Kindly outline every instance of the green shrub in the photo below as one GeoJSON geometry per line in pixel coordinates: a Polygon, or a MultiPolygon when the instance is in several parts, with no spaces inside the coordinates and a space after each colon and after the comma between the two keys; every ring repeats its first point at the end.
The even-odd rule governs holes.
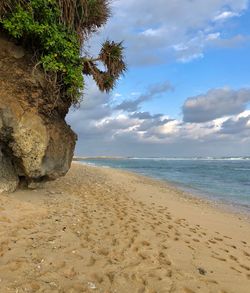
{"type": "Polygon", "coordinates": [[[45,72],[53,76],[60,93],[64,95],[73,104],[78,102],[82,93],[84,86],[83,74],[92,75],[97,84],[102,91],[110,91],[114,86],[116,81],[126,68],[122,54],[123,48],[121,43],[105,42],[98,58],[81,58],[80,53],[82,44],[85,38],[106,22],[109,15],[108,3],[107,0],[5,0],[0,5],[0,26],[12,37],[21,41],[23,45],[30,48],[38,58],[37,62],[42,65],[45,72]],[[97,65],[99,61],[103,62],[106,71],[102,71],[98,69],[97,65]]]}
{"type": "Polygon", "coordinates": [[[73,104],[79,99],[83,85],[82,66],[80,56],[80,44],[76,32],[70,30],[64,25],[59,22],[60,12],[57,2],[54,0],[31,0],[25,8],[18,4],[15,9],[5,17],[0,20],[3,27],[8,33],[10,35],[17,39],[23,39],[26,44],[31,43],[40,56],[40,61],[45,71],[60,75],[64,84],[67,96],[72,99],[73,104]]]}

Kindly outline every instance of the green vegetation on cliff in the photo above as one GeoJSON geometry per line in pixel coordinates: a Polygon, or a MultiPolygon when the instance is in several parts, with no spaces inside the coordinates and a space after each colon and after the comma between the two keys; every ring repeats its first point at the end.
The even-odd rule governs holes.
{"type": "Polygon", "coordinates": [[[122,43],[118,43],[107,41],[103,44],[100,54],[95,58],[81,57],[81,49],[85,41],[90,34],[94,32],[106,22],[109,16],[109,12],[108,1],[104,0],[7,0],[0,2],[0,28],[6,32],[12,37],[20,41],[22,45],[32,50],[37,63],[42,66],[47,77],[55,87],[58,93],[67,99],[73,104],[78,102],[82,93],[84,86],[83,74],[92,76],[96,82],[101,91],[110,91],[114,86],[116,81],[119,77],[126,69],[123,59],[123,48],[122,43]],[[97,67],[101,61],[105,68],[104,72],[97,67]]]}

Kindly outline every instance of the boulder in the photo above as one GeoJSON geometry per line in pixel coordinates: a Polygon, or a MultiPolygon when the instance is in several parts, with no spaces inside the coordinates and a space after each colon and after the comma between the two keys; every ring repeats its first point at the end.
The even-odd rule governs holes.
{"type": "MultiPolygon", "coordinates": [[[[70,105],[68,101],[64,101],[59,94],[57,97],[51,89],[51,81],[46,80],[44,73],[40,71],[33,61],[33,57],[20,46],[16,44],[5,35],[0,32],[0,145],[2,149],[0,180],[14,176],[10,181],[15,183],[17,178],[25,179],[29,183],[55,179],[66,174],[70,167],[77,137],[65,121],[65,117],[68,112],[70,105]],[[4,173],[5,165],[8,176],[4,177],[4,173]]],[[[15,184],[8,191],[13,191],[15,184]]]]}

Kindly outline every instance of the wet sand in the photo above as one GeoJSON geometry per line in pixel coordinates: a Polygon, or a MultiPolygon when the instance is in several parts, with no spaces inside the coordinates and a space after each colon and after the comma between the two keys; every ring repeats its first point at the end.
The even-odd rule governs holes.
{"type": "Polygon", "coordinates": [[[204,201],[186,196],[183,192],[163,183],[125,172],[112,169],[98,168],[74,164],[66,177],[46,184],[41,188],[34,190],[22,190],[10,195],[0,195],[0,292],[61,292],[144,293],[182,292],[187,293],[250,293],[250,222],[243,217],[212,206],[204,201]]]}

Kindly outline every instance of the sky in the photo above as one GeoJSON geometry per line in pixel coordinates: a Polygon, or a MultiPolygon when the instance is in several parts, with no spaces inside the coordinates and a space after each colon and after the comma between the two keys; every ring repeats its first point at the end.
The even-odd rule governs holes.
{"type": "Polygon", "coordinates": [[[86,86],[80,107],[71,110],[66,119],[78,136],[76,155],[89,156],[102,156],[171,157],[250,156],[250,6],[248,0],[136,0],[113,0],[111,4],[112,16],[106,25],[86,43],[85,48],[93,56],[98,53],[102,42],[107,39],[124,42],[125,54],[128,70],[124,76],[120,78],[114,91],[110,93],[101,93],[91,78],[86,78],[86,86]]]}

